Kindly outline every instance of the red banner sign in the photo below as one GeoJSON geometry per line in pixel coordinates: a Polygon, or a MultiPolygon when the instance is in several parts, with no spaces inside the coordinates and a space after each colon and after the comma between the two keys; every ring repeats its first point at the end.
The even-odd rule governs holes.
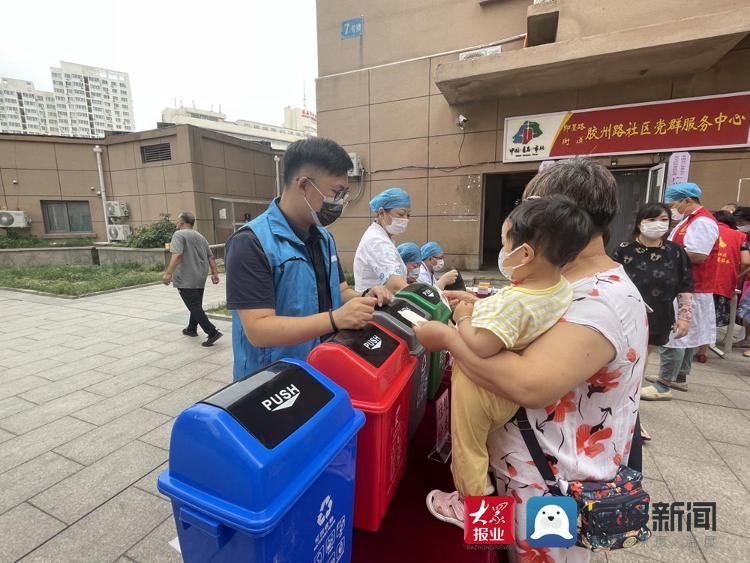
{"type": "Polygon", "coordinates": [[[750,92],[726,95],[666,101],[541,115],[510,118],[506,119],[504,162],[591,155],[608,155],[656,152],[670,152],[687,149],[725,148],[750,146],[750,92]]]}

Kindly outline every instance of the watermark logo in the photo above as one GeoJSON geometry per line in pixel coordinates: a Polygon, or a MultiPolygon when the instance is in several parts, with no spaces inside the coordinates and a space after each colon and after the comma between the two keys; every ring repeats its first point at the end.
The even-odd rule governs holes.
{"type": "Polygon", "coordinates": [[[464,540],[466,544],[481,545],[498,545],[513,544],[515,540],[514,527],[514,514],[515,502],[512,496],[469,496],[464,499],[465,516],[464,521],[464,540]]]}
{"type": "Polygon", "coordinates": [[[556,496],[531,497],[527,504],[526,527],[528,542],[532,547],[569,547],[575,545],[577,537],[577,507],[576,502],[572,497],[556,496]]]}

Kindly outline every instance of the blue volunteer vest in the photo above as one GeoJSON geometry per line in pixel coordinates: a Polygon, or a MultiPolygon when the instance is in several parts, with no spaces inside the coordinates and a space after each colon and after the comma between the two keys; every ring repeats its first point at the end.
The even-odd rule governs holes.
{"type": "MultiPolygon", "coordinates": [[[[318,314],[318,299],[315,272],[304,243],[296,234],[274,200],[265,212],[243,226],[241,230],[250,228],[258,238],[272,269],[275,297],[275,308],[277,316],[302,317],[318,314]]],[[[319,337],[296,345],[268,348],[260,348],[252,345],[246,336],[236,310],[232,310],[232,337],[234,360],[233,377],[235,381],[269,364],[285,357],[306,360],[309,353],[319,342],[319,337]]],[[[324,259],[329,282],[333,310],[341,306],[340,280],[334,239],[326,229],[319,228],[324,259]]],[[[226,254],[231,253],[231,236],[226,245],[226,254]]],[[[231,277],[231,270],[226,274],[231,277]]]]}

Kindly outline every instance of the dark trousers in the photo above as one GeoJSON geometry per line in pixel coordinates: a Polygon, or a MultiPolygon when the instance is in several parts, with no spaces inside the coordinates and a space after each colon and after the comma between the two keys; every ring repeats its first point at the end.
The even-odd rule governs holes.
{"type": "Polygon", "coordinates": [[[196,331],[199,324],[202,329],[208,336],[212,336],[217,332],[216,328],[207,317],[202,307],[204,288],[178,288],[181,297],[190,313],[189,323],[187,329],[192,332],[196,331]]]}

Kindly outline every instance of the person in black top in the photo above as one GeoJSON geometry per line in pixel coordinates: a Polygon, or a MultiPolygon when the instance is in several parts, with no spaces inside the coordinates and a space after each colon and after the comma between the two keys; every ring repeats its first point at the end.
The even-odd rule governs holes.
{"type": "MultiPolygon", "coordinates": [[[[667,343],[672,330],[679,338],[687,334],[691,311],[693,279],[690,261],[684,249],[679,245],[666,239],[670,225],[670,210],[665,204],[653,203],[642,206],[637,214],[633,241],[622,242],[615,250],[612,258],[623,265],[626,272],[651,310],[648,314],[649,334],[649,346],[662,346],[667,343]],[[674,299],[678,300],[679,313],[675,320],[674,299]]],[[[647,441],[651,438],[638,420],[641,438],[647,441]]],[[[646,376],[649,381],[657,381],[658,377],[646,376]]],[[[672,386],[677,386],[681,383],[673,382],[672,386]]]]}
{"type": "Polygon", "coordinates": [[[670,333],[674,331],[680,337],[687,334],[689,314],[689,304],[693,290],[693,279],[689,259],[682,247],[666,239],[669,228],[669,209],[661,203],[645,204],[638,212],[634,234],[634,240],[621,243],[614,251],[612,258],[621,263],[646,303],[653,311],[648,313],[649,331],[649,345],[662,346],[668,342],[670,333]],[[675,298],[678,298],[680,311],[676,320],[673,305],[675,298]]]}

